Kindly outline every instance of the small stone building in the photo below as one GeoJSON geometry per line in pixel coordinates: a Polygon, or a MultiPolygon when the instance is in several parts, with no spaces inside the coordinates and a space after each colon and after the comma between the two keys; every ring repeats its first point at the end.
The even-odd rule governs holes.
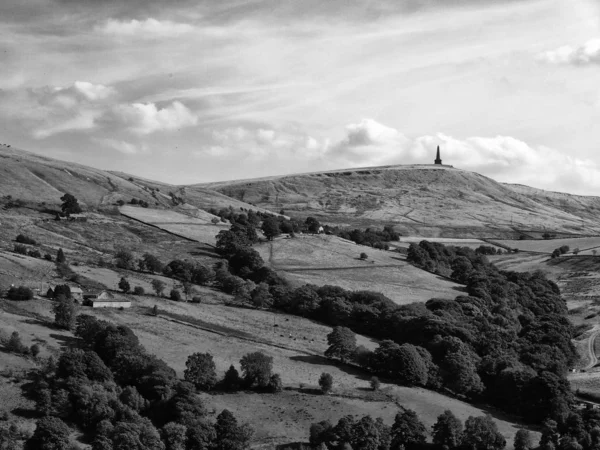
{"type": "Polygon", "coordinates": [[[94,308],[131,308],[131,302],[127,300],[116,299],[114,295],[107,291],[102,291],[98,293],[92,293],[84,295],[84,300],[83,304],[86,306],[90,306],[94,308]]]}

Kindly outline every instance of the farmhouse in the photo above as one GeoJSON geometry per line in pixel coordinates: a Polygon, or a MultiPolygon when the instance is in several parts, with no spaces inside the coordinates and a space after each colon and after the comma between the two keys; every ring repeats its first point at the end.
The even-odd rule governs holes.
{"type": "Polygon", "coordinates": [[[85,306],[90,306],[94,308],[127,308],[131,307],[131,302],[127,300],[120,300],[115,298],[114,295],[107,291],[100,291],[102,292],[85,294],[83,304],[85,306]]]}

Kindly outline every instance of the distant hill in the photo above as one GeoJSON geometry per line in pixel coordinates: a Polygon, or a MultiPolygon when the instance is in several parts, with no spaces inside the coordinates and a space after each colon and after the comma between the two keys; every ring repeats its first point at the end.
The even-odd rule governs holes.
{"type": "Polygon", "coordinates": [[[147,202],[151,208],[175,208],[193,214],[196,207],[201,209],[232,207],[236,209],[258,208],[206,188],[195,188],[191,189],[148,180],[123,173],[106,171],[75,163],[67,162],[0,145],[0,197],[11,196],[13,200],[19,199],[25,202],[44,203],[54,207],[60,204],[60,197],[67,192],[76,196],[80,203],[89,208],[95,209],[114,206],[119,199],[127,203],[134,198],[147,202]],[[177,205],[172,201],[171,192],[186,203],[177,205]]]}
{"type": "Polygon", "coordinates": [[[403,166],[402,165],[330,171],[324,172],[204,184],[193,187],[210,188],[237,199],[276,211],[283,209],[286,214],[312,215],[326,222],[354,226],[395,224],[397,230],[409,235],[457,237],[496,237],[517,238],[523,234],[529,237],[539,237],[545,231],[561,234],[600,234],[597,219],[600,215],[600,198],[550,192],[519,185],[502,184],[480,174],[446,166],[421,165],[403,166]]]}
{"type": "Polygon", "coordinates": [[[366,227],[393,224],[398,231],[406,235],[437,237],[518,238],[523,235],[530,238],[538,238],[546,231],[560,236],[577,235],[600,235],[600,197],[578,196],[541,190],[520,185],[503,184],[481,175],[448,166],[421,165],[373,167],[182,186],[176,186],[118,172],[105,171],[74,163],[61,161],[0,145],[0,195],[6,197],[56,206],[65,192],[73,193],[87,208],[100,209],[114,206],[119,199],[128,202],[133,198],[144,200],[152,208],[176,209],[191,215],[198,209],[224,208],[266,210],[304,217],[311,215],[326,223],[348,226],[366,227]]]}

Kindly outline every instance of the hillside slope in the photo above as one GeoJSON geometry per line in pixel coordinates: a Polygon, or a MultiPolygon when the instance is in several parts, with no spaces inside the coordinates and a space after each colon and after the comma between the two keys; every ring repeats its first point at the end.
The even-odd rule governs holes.
{"type": "Polygon", "coordinates": [[[198,208],[207,209],[213,207],[217,208],[230,207],[237,209],[255,207],[206,188],[196,188],[188,193],[185,188],[135,177],[127,174],[106,171],[79,164],[54,159],[21,150],[0,145],[0,197],[11,196],[13,200],[20,200],[37,204],[44,202],[49,206],[56,206],[60,204],[60,197],[67,192],[73,194],[86,209],[94,209],[113,206],[119,199],[127,203],[133,198],[146,201],[151,207],[166,208],[175,208],[170,193],[184,199],[185,203],[176,207],[187,214],[196,215],[194,209],[198,208]]]}
{"type": "Polygon", "coordinates": [[[197,187],[214,189],[226,195],[273,210],[285,209],[286,214],[312,215],[326,222],[353,226],[394,223],[399,232],[427,236],[482,237],[516,237],[524,231],[545,229],[560,233],[587,234],[599,234],[600,229],[595,222],[600,212],[600,198],[560,194],[519,186],[502,184],[479,174],[445,166],[415,165],[355,169],[237,181],[204,184],[197,187]]]}

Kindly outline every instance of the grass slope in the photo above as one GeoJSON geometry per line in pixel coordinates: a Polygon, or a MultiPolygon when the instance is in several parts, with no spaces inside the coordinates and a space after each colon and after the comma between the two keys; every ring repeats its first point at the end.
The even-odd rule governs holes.
{"type": "Polygon", "coordinates": [[[289,214],[313,215],[327,222],[354,226],[393,223],[398,231],[411,235],[455,237],[519,237],[515,228],[556,230],[564,232],[593,234],[599,231],[595,218],[600,211],[600,198],[563,195],[557,200],[555,192],[543,197],[544,191],[524,189],[502,184],[478,174],[449,167],[419,166],[388,166],[266,178],[213,183],[202,185],[243,201],[276,210],[283,209],[289,214]]]}
{"type": "Polygon", "coordinates": [[[370,248],[334,236],[322,235],[297,235],[294,239],[281,238],[255,247],[267,263],[290,280],[298,284],[335,285],[351,290],[370,290],[380,292],[399,304],[428,300],[432,298],[453,298],[462,293],[462,287],[446,279],[414,267],[406,262],[404,257],[398,253],[370,248]],[[359,257],[362,252],[367,253],[368,259],[362,261],[359,257]]]}

